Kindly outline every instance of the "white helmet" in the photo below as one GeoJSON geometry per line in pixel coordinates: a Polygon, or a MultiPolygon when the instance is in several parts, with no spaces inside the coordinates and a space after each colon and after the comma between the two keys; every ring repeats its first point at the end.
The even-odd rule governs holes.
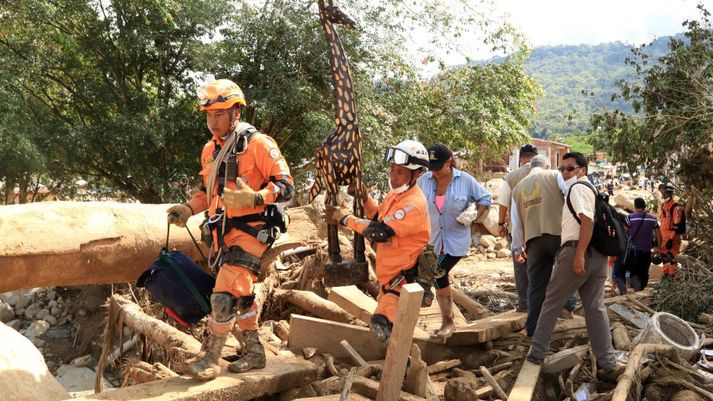
{"type": "Polygon", "coordinates": [[[426,169],[429,165],[429,160],[428,153],[424,145],[417,141],[411,140],[406,140],[397,144],[396,146],[388,148],[385,155],[385,161],[391,163],[403,166],[411,170],[426,169]]]}

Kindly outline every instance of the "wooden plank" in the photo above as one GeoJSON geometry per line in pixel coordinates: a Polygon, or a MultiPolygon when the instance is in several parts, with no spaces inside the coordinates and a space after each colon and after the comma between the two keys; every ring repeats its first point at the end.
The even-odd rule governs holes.
{"type": "Polygon", "coordinates": [[[608,307],[612,311],[628,322],[640,329],[644,328],[650,319],[650,316],[626,307],[620,304],[614,304],[608,307]]]}
{"type": "Polygon", "coordinates": [[[313,364],[300,358],[291,357],[273,357],[268,354],[267,364],[266,368],[253,370],[242,374],[235,374],[228,372],[224,366],[221,373],[216,379],[209,381],[200,381],[181,376],[115,389],[101,393],[66,400],[71,401],[86,400],[139,401],[213,401],[219,399],[228,399],[236,401],[246,401],[284,391],[299,385],[311,382],[317,379],[317,369],[313,364]]]}
{"type": "Polygon", "coordinates": [[[434,364],[428,366],[427,369],[429,375],[434,374],[448,370],[452,369],[452,368],[460,366],[463,362],[459,359],[452,359],[450,360],[440,361],[434,364]]]}
{"type": "Polygon", "coordinates": [[[501,337],[524,328],[527,317],[525,313],[511,311],[476,321],[465,326],[459,327],[455,330],[453,334],[446,342],[447,346],[465,345],[469,345],[487,342],[501,337]]]}
{"type": "MultiPolygon", "coordinates": [[[[380,383],[376,381],[360,376],[355,376],[352,387],[352,393],[357,393],[372,400],[376,398],[380,387],[380,383]]],[[[401,391],[398,396],[391,400],[408,401],[425,401],[425,399],[403,391],[401,391]]]]}
{"type": "MultiPolygon", "coordinates": [[[[418,320],[416,326],[417,328],[422,330],[429,334],[441,327],[442,323],[442,317],[437,298],[435,298],[431,306],[422,308],[420,310],[418,320]]],[[[468,325],[468,322],[458,308],[454,306],[454,322],[457,327],[468,325]]]]}
{"type": "MultiPolygon", "coordinates": [[[[295,399],[295,401],[340,401],[340,394],[334,394],[332,395],[328,395],[324,396],[316,397],[303,398],[295,399]]],[[[370,399],[363,396],[359,394],[350,393],[347,399],[349,401],[371,401],[370,399]]]]}
{"type": "Polygon", "coordinates": [[[507,401],[531,401],[539,376],[541,366],[525,360],[511,391],[507,401]]]}
{"type": "Polygon", "coordinates": [[[288,348],[299,354],[304,347],[316,347],[319,353],[328,353],[337,358],[349,358],[350,356],[338,342],[342,339],[349,339],[350,344],[364,359],[369,360],[383,359],[386,354],[386,347],[373,336],[368,328],[295,314],[291,314],[288,342],[288,348]]]}
{"type": "Polygon", "coordinates": [[[332,301],[354,316],[366,323],[370,322],[371,316],[377,305],[377,301],[361,291],[359,288],[354,285],[346,286],[332,287],[328,295],[328,300],[332,301]]]}
{"type": "Polygon", "coordinates": [[[355,349],[351,346],[347,340],[343,340],[339,343],[349,355],[352,360],[359,366],[367,366],[368,364],[355,349]]]}
{"type": "Polygon", "coordinates": [[[413,333],[419,314],[420,306],[424,290],[419,284],[412,283],[402,286],[398,303],[396,317],[388,345],[386,357],[376,401],[390,401],[395,400],[399,397],[413,338],[413,333]]]}
{"type": "Polygon", "coordinates": [[[547,357],[546,358],[542,366],[542,371],[549,374],[557,373],[573,367],[583,360],[583,358],[589,348],[589,344],[571,348],[565,349],[547,357]]]}

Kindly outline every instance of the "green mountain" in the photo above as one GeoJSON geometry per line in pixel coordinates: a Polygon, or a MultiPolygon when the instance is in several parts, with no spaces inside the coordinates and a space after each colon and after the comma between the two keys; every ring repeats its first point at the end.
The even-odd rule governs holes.
{"type": "MultiPolygon", "coordinates": [[[[624,112],[631,112],[631,107],[620,99],[612,100],[612,95],[618,92],[615,84],[622,79],[629,80],[634,78],[634,69],[625,64],[626,57],[632,57],[631,45],[620,42],[593,45],[568,45],[540,47],[534,49],[530,58],[525,64],[526,71],[541,84],[544,96],[537,101],[537,114],[530,132],[533,137],[564,141],[573,145],[575,149],[590,152],[592,148],[585,143],[586,132],[590,129],[589,120],[592,114],[600,111],[617,109],[624,112]]],[[[645,46],[645,52],[654,60],[666,53],[670,37],[662,37],[645,46]]]]}

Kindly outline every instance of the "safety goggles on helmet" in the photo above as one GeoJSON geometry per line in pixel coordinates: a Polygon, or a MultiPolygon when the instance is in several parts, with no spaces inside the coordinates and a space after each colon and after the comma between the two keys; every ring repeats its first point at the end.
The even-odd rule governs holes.
{"type": "Polygon", "coordinates": [[[384,162],[407,166],[407,165],[414,164],[428,168],[428,163],[427,161],[410,155],[401,149],[391,147],[386,150],[384,162]]]}
{"type": "Polygon", "coordinates": [[[199,99],[200,106],[201,110],[210,110],[227,109],[236,104],[246,106],[246,102],[242,91],[236,83],[226,79],[219,79],[202,85],[197,88],[196,93],[199,99]]]}
{"type": "Polygon", "coordinates": [[[219,95],[215,98],[201,98],[200,101],[200,105],[203,106],[209,106],[216,103],[222,103],[239,96],[238,94],[232,94],[225,97],[219,95]]]}

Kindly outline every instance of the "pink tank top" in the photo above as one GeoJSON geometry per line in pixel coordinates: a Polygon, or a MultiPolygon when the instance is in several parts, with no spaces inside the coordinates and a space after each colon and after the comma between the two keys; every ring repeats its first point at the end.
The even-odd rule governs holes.
{"type": "Polygon", "coordinates": [[[442,211],[445,201],[445,195],[437,196],[439,195],[435,196],[435,203],[439,212],[443,212],[442,211]]]}

